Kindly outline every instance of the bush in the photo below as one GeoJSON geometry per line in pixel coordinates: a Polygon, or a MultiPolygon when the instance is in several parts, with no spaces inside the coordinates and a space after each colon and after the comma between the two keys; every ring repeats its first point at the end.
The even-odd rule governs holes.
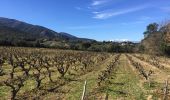
{"type": "Polygon", "coordinates": [[[161,49],[163,52],[164,53],[169,56],[170,56],[170,45],[164,43],[161,45],[161,49]]]}

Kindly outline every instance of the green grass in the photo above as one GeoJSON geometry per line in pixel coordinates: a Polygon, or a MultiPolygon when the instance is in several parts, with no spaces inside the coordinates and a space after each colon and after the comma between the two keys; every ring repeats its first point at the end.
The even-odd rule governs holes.
{"type": "Polygon", "coordinates": [[[116,99],[114,100],[121,98],[125,99],[126,100],[145,100],[146,97],[144,92],[140,86],[139,85],[140,82],[139,81],[140,79],[139,78],[128,65],[126,60],[122,58],[120,64],[117,66],[116,67],[118,68],[115,75],[115,73],[114,73],[109,77],[113,77],[113,79],[110,78],[110,79],[105,82],[105,86],[100,88],[100,90],[99,91],[104,94],[109,93],[109,98],[116,99]],[[107,82],[108,81],[110,82],[107,82]]]}
{"type": "MultiPolygon", "coordinates": [[[[122,83],[123,85],[112,84],[114,85],[110,87],[112,90],[117,91],[126,92],[123,95],[119,93],[116,93],[116,92],[112,95],[112,92],[111,95],[114,97],[122,97],[122,96],[128,99],[129,100],[133,99],[138,100],[143,100],[145,98],[144,93],[141,88],[138,84],[139,84],[139,78],[135,76],[137,75],[133,74],[133,72],[129,71],[127,70],[129,69],[124,70],[126,69],[122,69],[120,68],[120,70],[116,73],[118,73],[116,76],[116,78],[110,82],[117,83],[122,83]],[[121,74],[120,73],[119,75],[119,71],[122,73],[124,74],[121,74]]],[[[118,66],[120,67],[122,66],[118,66]]]]}
{"type": "Polygon", "coordinates": [[[164,85],[162,83],[154,82],[156,81],[151,81],[150,85],[151,83],[151,85],[150,87],[148,82],[144,82],[143,85],[146,90],[151,90],[160,88],[162,88],[160,87],[164,85]]]}
{"type": "Polygon", "coordinates": [[[11,89],[5,86],[0,86],[0,100],[7,100],[5,99],[9,98],[10,94],[9,90],[11,89]]]}

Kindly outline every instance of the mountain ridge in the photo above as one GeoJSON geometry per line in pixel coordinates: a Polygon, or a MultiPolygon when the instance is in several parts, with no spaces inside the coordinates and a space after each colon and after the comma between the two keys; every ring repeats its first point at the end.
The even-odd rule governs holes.
{"type": "MultiPolygon", "coordinates": [[[[63,40],[63,39],[66,40],[81,40],[81,38],[79,38],[68,33],[64,32],[59,32],[53,31],[53,30],[39,25],[35,25],[31,24],[21,21],[14,19],[7,18],[1,17],[0,17],[0,25],[1,27],[4,26],[11,28],[14,28],[29,34],[31,33],[35,34],[40,38],[44,37],[50,39],[55,39],[55,38],[63,40]]],[[[87,39],[89,41],[91,39],[87,39]]],[[[87,40],[85,39],[83,39],[83,40],[87,40]]]]}

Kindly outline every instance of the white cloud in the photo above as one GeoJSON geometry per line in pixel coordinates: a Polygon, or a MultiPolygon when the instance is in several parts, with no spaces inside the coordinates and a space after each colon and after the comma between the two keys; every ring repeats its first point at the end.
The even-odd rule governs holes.
{"type": "Polygon", "coordinates": [[[94,14],[99,14],[101,12],[94,11],[96,12],[91,12],[94,14]]]}
{"type": "Polygon", "coordinates": [[[93,18],[98,19],[104,19],[114,16],[114,14],[112,13],[100,13],[96,14],[93,18]]]}
{"type": "Polygon", "coordinates": [[[94,0],[91,5],[92,6],[96,6],[104,4],[110,1],[111,0],[94,0]]]}
{"type": "Polygon", "coordinates": [[[95,10],[103,8],[109,5],[114,3],[114,2],[118,0],[91,0],[91,3],[89,4],[87,8],[90,10],[95,10]]]}
{"type": "Polygon", "coordinates": [[[106,19],[111,17],[120,15],[134,12],[141,10],[142,10],[149,7],[148,5],[144,5],[136,7],[123,10],[117,11],[116,12],[112,10],[108,11],[105,11],[95,14],[96,15],[92,18],[99,19],[106,19]]]}

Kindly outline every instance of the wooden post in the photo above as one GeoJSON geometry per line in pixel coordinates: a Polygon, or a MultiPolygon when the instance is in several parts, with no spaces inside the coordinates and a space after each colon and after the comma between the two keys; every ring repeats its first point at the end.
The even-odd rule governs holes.
{"type": "Polygon", "coordinates": [[[151,87],[151,82],[149,76],[148,79],[149,87],[151,87]]]}
{"type": "Polygon", "coordinates": [[[151,87],[150,76],[148,71],[147,77],[149,86],[150,87],[151,87]]]}
{"type": "Polygon", "coordinates": [[[150,78],[153,72],[152,71],[151,69],[147,74],[147,78],[149,86],[150,88],[151,86],[151,82],[150,78]]]}
{"type": "Polygon", "coordinates": [[[86,91],[86,86],[87,84],[86,79],[84,85],[83,89],[83,93],[81,99],[82,100],[84,100],[86,91]]]}
{"type": "Polygon", "coordinates": [[[108,100],[109,97],[108,90],[106,94],[105,100],[108,100]]]}
{"type": "Polygon", "coordinates": [[[165,82],[165,85],[163,93],[164,91],[164,95],[163,100],[167,100],[168,90],[168,78],[165,82]]]}

